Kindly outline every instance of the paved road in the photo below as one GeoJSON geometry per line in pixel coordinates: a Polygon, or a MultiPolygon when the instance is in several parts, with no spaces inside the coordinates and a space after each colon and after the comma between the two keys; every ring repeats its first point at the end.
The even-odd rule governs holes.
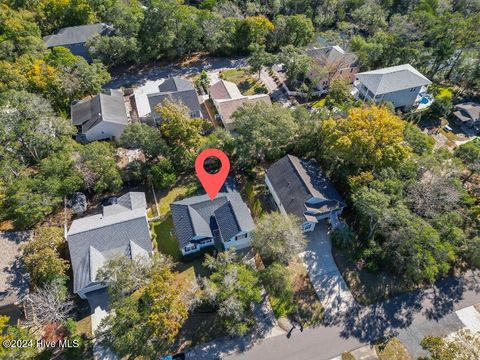
{"type": "Polygon", "coordinates": [[[120,74],[114,75],[111,81],[104,86],[104,88],[134,87],[143,85],[146,81],[150,80],[152,81],[171,76],[184,76],[196,74],[204,70],[207,71],[219,71],[225,69],[230,69],[243,67],[247,66],[247,62],[246,58],[238,57],[236,58],[206,58],[191,64],[187,67],[182,67],[178,65],[170,65],[162,67],[155,67],[144,70],[126,70],[120,74]]]}
{"type": "Polygon", "coordinates": [[[366,307],[352,306],[345,316],[340,316],[326,324],[315,328],[307,329],[302,332],[295,331],[290,338],[283,336],[278,336],[265,339],[254,345],[242,343],[238,348],[233,346],[229,351],[239,350],[242,352],[225,357],[229,359],[248,360],[260,359],[267,360],[295,359],[300,360],[314,360],[330,359],[345,351],[349,351],[370,343],[385,335],[392,334],[404,340],[408,349],[414,353],[418,351],[418,344],[412,344],[429,331],[435,333],[446,333],[458,329],[461,325],[455,311],[480,302],[480,272],[470,272],[461,277],[454,277],[440,281],[433,287],[404,294],[381,303],[366,307]]]}

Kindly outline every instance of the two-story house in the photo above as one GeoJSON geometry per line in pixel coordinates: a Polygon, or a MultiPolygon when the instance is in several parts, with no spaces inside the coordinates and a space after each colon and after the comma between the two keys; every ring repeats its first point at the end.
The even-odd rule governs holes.
{"type": "Polygon", "coordinates": [[[361,99],[372,101],[376,103],[388,102],[392,103],[395,108],[400,108],[407,110],[417,106],[422,106],[429,105],[434,100],[427,92],[426,86],[430,85],[431,81],[409,64],[402,65],[394,66],[366,72],[358,73],[354,85],[355,87],[353,95],[361,99]]]}
{"type": "Polygon", "coordinates": [[[194,253],[199,251],[205,247],[214,246],[221,250],[228,249],[233,247],[238,250],[250,246],[251,240],[251,232],[255,227],[250,211],[237,191],[233,190],[226,192],[220,192],[214,200],[210,200],[209,195],[203,195],[191,197],[178,201],[173,202],[170,206],[177,240],[181,251],[183,255],[194,253]]]}
{"type": "Polygon", "coordinates": [[[306,232],[314,230],[317,223],[323,220],[328,220],[332,226],[334,228],[340,224],[338,217],[346,205],[344,201],[338,193],[332,184],[324,175],[314,160],[304,160],[291,155],[286,155],[268,168],[265,177],[265,183],[279,210],[283,214],[295,214],[302,222],[302,230],[306,232]]]}

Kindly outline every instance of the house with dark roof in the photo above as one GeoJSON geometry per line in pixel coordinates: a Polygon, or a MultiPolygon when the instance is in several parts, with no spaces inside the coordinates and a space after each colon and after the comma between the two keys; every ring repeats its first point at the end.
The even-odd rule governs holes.
{"type": "Polygon", "coordinates": [[[67,233],[67,240],[72,264],[74,292],[84,299],[97,290],[104,288],[108,285],[97,279],[97,273],[108,260],[120,256],[125,256],[131,259],[149,259],[153,251],[146,211],[147,206],[144,192],[130,192],[117,199],[115,203],[103,207],[102,213],[74,220],[67,233]]]}
{"type": "MultiPolygon", "coordinates": [[[[327,92],[329,88],[331,81],[340,77],[344,79],[350,84],[354,82],[355,77],[359,70],[358,62],[358,58],[355,54],[346,52],[340,46],[334,45],[336,46],[328,46],[320,48],[314,47],[306,49],[305,53],[311,58],[313,62],[325,71],[325,75],[320,79],[316,79],[317,82],[316,87],[320,92],[327,92]]],[[[318,78],[318,72],[312,69],[307,75],[311,79],[318,78]]]]}
{"type": "Polygon", "coordinates": [[[114,31],[113,26],[102,23],[98,23],[96,24],[92,24],[69,27],[60,29],[51,35],[45,36],[43,39],[45,45],[49,48],[60,46],[68,48],[73,54],[84,58],[89,62],[93,61],[85,45],[88,39],[96,35],[105,36],[111,36],[114,31]]]}
{"type": "Polygon", "coordinates": [[[302,231],[313,231],[316,224],[323,220],[328,220],[334,228],[340,224],[338,217],[346,205],[344,201],[333,185],[323,173],[314,160],[304,160],[291,155],[286,155],[268,168],[265,177],[265,183],[279,210],[283,214],[295,214],[302,222],[302,231]]]}
{"type": "Polygon", "coordinates": [[[459,123],[468,127],[469,128],[473,129],[476,133],[480,133],[480,104],[473,102],[468,102],[455,105],[455,110],[453,114],[459,123]]]}
{"type": "Polygon", "coordinates": [[[14,321],[22,316],[22,304],[24,297],[29,293],[29,279],[22,265],[20,246],[30,240],[30,232],[2,232],[0,234],[0,247],[2,251],[0,258],[0,315],[7,315],[14,321]]]}
{"type": "Polygon", "coordinates": [[[395,108],[402,108],[406,110],[416,107],[419,109],[428,107],[433,101],[433,97],[427,93],[427,86],[431,84],[431,81],[409,64],[402,64],[404,65],[394,66],[366,72],[358,73],[354,84],[355,88],[352,94],[361,99],[376,102],[374,103],[388,102],[392,103],[395,108]]]}
{"type": "Polygon", "coordinates": [[[250,246],[251,240],[250,233],[255,227],[250,211],[238,192],[234,190],[227,190],[229,191],[219,193],[213,201],[207,195],[195,196],[174,202],[170,205],[176,237],[181,251],[183,255],[194,253],[205,247],[214,246],[221,250],[232,248],[241,249],[250,246]]]}
{"type": "Polygon", "coordinates": [[[144,119],[151,118],[156,121],[161,120],[155,111],[155,107],[166,100],[182,105],[188,108],[191,117],[203,117],[200,104],[199,98],[195,88],[190,81],[177,77],[170,77],[159,84],[157,83],[151,85],[153,86],[144,86],[136,91],[134,96],[138,117],[144,119]]]}
{"type": "Polygon", "coordinates": [[[234,131],[235,127],[233,115],[237,110],[246,104],[253,104],[259,102],[271,105],[271,100],[269,94],[260,94],[248,96],[242,95],[235,83],[223,80],[220,80],[212,85],[208,90],[209,95],[213,102],[218,114],[218,116],[227,130],[234,131]]]}
{"type": "Polygon", "coordinates": [[[75,103],[71,106],[71,116],[73,125],[76,126],[78,131],[77,140],[84,143],[97,140],[111,139],[117,141],[119,140],[129,122],[126,106],[124,101],[123,92],[116,90],[109,90],[108,93],[101,93],[92,98],[82,100],[75,103]]]}

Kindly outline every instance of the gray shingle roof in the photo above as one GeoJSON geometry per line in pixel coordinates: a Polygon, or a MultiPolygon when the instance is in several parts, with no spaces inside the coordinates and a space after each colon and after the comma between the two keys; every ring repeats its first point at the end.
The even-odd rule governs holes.
{"type": "Polygon", "coordinates": [[[132,258],[150,255],[153,250],[147,218],[144,193],[129,193],[119,198],[119,204],[112,205],[104,207],[104,213],[74,220],[67,234],[67,238],[71,259],[74,278],[74,293],[97,283],[96,278],[97,271],[110,259],[116,256],[123,255],[132,258]],[[109,210],[111,206],[115,207],[115,211],[109,210]]]}
{"type": "Polygon", "coordinates": [[[90,99],[81,100],[71,106],[71,116],[73,125],[78,126],[82,126],[82,133],[84,133],[95,126],[102,122],[109,122],[124,125],[128,125],[128,119],[126,107],[122,96],[115,94],[110,95],[101,93],[90,99]]]}
{"type": "Polygon", "coordinates": [[[184,105],[188,108],[193,116],[201,116],[201,109],[197,93],[191,82],[177,77],[167,78],[163,83],[159,85],[159,92],[150,94],[147,95],[151,110],[152,113],[157,116],[155,109],[156,106],[166,99],[172,102],[184,105]]]}
{"type": "Polygon", "coordinates": [[[243,231],[248,232],[254,229],[255,226],[249,210],[238,192],[235,191],[226,193],[219,193],[213,201],[206,195],[197,196],[174,202],[170,205],[177,239],[181,248],[187,245],[193,240],[213,237],[212,230],[218,228],[223,239],[228,239],[243,231]]]}
{"type": "Polygon", "coordinates": [[[466,103],[462,103],[455,106],[456,109],[461,110],[465,113],[468,114],[469,120],[478,121],[480,118],[480,104],[472,102],[468,102],[466,103]]]}
{"type": "Polygon", "coordinates": [[[401,65],[370,71],[357,74],[357,79],[371,91],[375,95],[383,94],[407,89],[431,84],[431,81],[428,79],[409,64],[405,64],[401,65]]]}
{"type": "Polygon", "coordinates": [[[275,191],[286,211],[296,215],[302,220],[305,215],[307,201],[311,200],[308,207],[318,209],[320,205],[330,209],[341,208],[345,206],[344,201],[330,181],[324,175],[314,160],[303,160],[291,155],[286,155],[268,168],[266,174],[275,191]]]}
{"type": "Polygon", "coordinates": [[[102,23],[96,23],[98,24],[93,24],[76,26],[63,28],[51,35],[46,36],[43,38],[44,42],[47,47],[61,46],[85,43],[89,38],[96,34],[105,35],[111,35],[113,32],[113,27],[109,25],[102,23]]]}

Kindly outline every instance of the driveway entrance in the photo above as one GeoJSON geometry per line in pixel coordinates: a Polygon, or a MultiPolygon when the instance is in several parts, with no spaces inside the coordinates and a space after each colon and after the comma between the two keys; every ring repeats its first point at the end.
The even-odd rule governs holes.
{"type": "Polygon", "coordinates": [[[318,296],[324,307],[325,311],[325,317],[327,320],[331,317],[345,313],[351,306],[356,304],[354,299],[337,267],[332,254],[332,248],[331,241],[326,220],[316,224],[314,231],[307,234],[308,241],[307,250],[301,254],[305,265],[308,271],[309,276],[318,296]]]}

